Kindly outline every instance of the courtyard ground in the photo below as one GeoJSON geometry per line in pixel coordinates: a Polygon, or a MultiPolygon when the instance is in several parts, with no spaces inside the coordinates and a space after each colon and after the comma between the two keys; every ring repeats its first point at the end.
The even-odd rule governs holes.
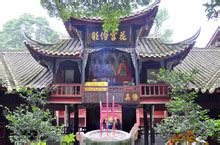
{"type": "MultiPolygon", "coordinates": [[[[155,141],[156,143],[152,145],[165,145],[165,141],[160,137],[157,135],[155,137],[155,141]]],[[[142,134],[141,138],[136,141],[135,145],[144,145],[144,137],[142,134]]],[[[149,145],[150,145],[150,136],[149,138],[149,145]]]]}

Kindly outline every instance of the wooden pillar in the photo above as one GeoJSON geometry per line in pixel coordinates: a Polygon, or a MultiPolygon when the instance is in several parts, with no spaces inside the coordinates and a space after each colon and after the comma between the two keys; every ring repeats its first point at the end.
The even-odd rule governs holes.
{"type": "Polygon", "coordinates": [[[149,134],[148,130],[149,131],[148,121],[147,118],[148,107],[145,103],[143,106],[144,123],[144,145],[149,145],[148,138],[149,134]]]}
{"type": "Polygon", "coordinates": [[[137,59],[135,50],[132,50],[131,56],[135,71],[135,82],[137,86],[139,83],[139,71],[137,59]]]}
{"type": "Polygon", "coordinates": [[[150,130],[151,144],[152,145],[155,143],[155,139],[154,128],[153,129],[154,125],[154,105],[151,105],[150,108],[150,130]]]}
{"type": "Polygon", "coordinates": [[[165,109],[164,111],[164,118],[167,118],[168,117],[168,113],[165,109]]]}
{"type": "Polygon", "coordinates": [[[99,126],[100,122],[100,111],[99,106],[95,105],[91,108],[92,107],[88,107],[86,110],[86,130],[87,132],[90,131],[99,129],[100,125],[99,126]]]}
{"type": "Polygon", "coordinates": [[[123,105],[122,108],[122,130],[128,132],[130,132],[131,128],[133,127],[136,122],[136,110],[135,106],[129,105],[123,105]]]}
{"type": "Polygon", "coordinates": [[[74,135],[77,131],[78,133],[79,123],[79,115],[78,106],[76,103],[74,106],[74,135]]]}
{"type": "Polygon", "coordinates": [[[81,77],[81,84],[84,84],[85,82],[85,70],[87,62],[88,57],[88,53],[85,49],[83,52],[82,68],[81,71],[82,72],[81,77]]]}
{"type": "Polygon", "coordinates": [[[59,111],[56,111],[56,125],[59,126],[59,111]]]}
{"type": "MultiPolygon", "coordinates": [[[[75,104],[74,107],[74,133],[75,135],[77,131],[78,133],[79,123],[79,113],[78,104],[75,104]]],[[[75,141],[74,145],[78,145],[80,143],[77,141],[75,141]]]]}
{"type": "Polygon", "coordinates": [[[56,66],[56,59],[53,59],[52,66],[49,62],[48,65],[48,67],[52,73],[53,77],[52,75],[53,79],[52,82],[55,83],[56,79],[56,69],[57,71],[56,66]]]}
{"type": "Polygon", "coordinates": [[[69,133],[70,121],[70,106],[69,105],[65,105],[65,111],[64,124],[66,128],[67,128],[66,133],[69,133]]]}
{"type": "Polygon", "coordinates": [[[136,116],[136,122],[139,127],[140,125],[140,109],[138,107],[136,110],[136,114],[137,118],[136,116]]]}

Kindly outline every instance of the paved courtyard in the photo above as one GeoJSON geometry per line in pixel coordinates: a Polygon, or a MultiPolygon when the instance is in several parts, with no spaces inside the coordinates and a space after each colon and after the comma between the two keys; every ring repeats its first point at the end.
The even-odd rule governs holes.
{"type": "MultiPolygon", "coordinates": [[[[152,145],[165,145],[165,141],[160,137],[157,135],[155,137],[155,141],[156,143],[152,145]]],[[[144,137],[142,134],[141,138],[136,141],[135,145],[144,145],[144,137]]],[[[150,145],[150,136],[149,138],[149,145],[150,145]]]]}

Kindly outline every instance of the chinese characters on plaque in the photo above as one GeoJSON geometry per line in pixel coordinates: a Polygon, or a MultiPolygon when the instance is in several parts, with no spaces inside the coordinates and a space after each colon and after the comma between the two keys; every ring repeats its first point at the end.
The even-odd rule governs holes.
{"type": "Polygon", "coordinates": [[[95,31],[91,33],[91,40],[94,41],[100,41],[98,40],[107,41],[109,39],[112,41],[116,41],[118,39],[121,41],[126,41],[127,39],[127,37],[125,31],[117,32],[109,32],[111,33],[104,32],[100,32],[100,33],[97,31],[95,31]]]}
{"type": "Polygon", "coordinates": [[[85,47],[96,48],[104,48],[102,47],[108,48],[108,47],[112,48],[116,47],[117,48],[130,48],[134,46],[134,37],[132,34],[132,30],[131,26],[123,26],[119,27],[119,31],[115,32],[104,32],[102,29],[102,27],[89,26],[87,27],[86,36],[85,47]]]}
{"type": "Polygon", "coordinates": [[[125,103],[130,103],[139,102],[139,97],[137,92],[126,92],[124,98],[125,103]]]}

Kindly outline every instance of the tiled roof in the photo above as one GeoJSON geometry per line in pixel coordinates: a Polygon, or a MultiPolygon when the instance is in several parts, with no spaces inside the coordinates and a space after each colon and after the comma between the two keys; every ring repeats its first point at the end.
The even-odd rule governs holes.
{"type": "MultiPolygon", "coordinates": [[[[25,86],[36,87],[41,88],[46,86],[52,82],[52,74],[48,70],[48,69],[43,67],[35,61],[33,57],[27,52],[4,52],[0,54],[0,65],[0,70],[4,70],[5,78],[5,83],[9,88],[13,88],[25,86]]],[[[195,84],[191,84],[191,88],[205,92],[208,90],[212,94],[216,88],[220,88],[220,48],[216,48],[212,49],[208,48],[193,48],[181,63],[174,68],[175,70],[179,70],[186,73],[196,68],[198,71],[197,77],[194,83],[195,84]]]]}
{"type": "Polygon", "coordinates": [[[196,34],[191,37],[190,38],[178,43],[169,44],[167,43],[162,42],[160,39],[156,38],[146,38],[148,37],[139,38],[137,48],[136,46],[136,51],[140,57],[157,58],[166,58],[182,52],[186,50],[186,49],[190,49],[189,45],[193,46],[196,39],[199,35],[200,34],[200,30],[196,32],[196,34]]]}
{"type": "Polygon", "coordinates": [[[214,92],[216,88],[220,88],[220,48],[212,48],[214,49],[208,48],[193,48],[190,52],[186,57],[182,63],[178,65],[175,69],[186,73],[194,69],[198,70],[197,78],[196,79],[194,83],[196,84],[191,84],[191,87],[195,89],[196,90],[201,90],[203,93],[207,91],[207,90],[211,93],[213,93],[214,92]]]}
{"type": "MultiPolygon", "coordinates": [[[[194,43],[196,38],[199,36],[200,30],[190,38],[178,43],[176,43],[168,44],[163,42],[159,39],[157,38],[153,38],[143,37],[139,38],[136,49],[137,55],[138,55],[143,58],[167,58],[182,52],[186,50],[191,48],[194,43]],[[188,46],[191,45],[191,47],[188,46]]],[[[25,43],[28,49],[34,50],[36,52],[44,55],[55,56],[66,56],[64,57],[73,56],[81,56],[81,55],[83,48],[79,39],[77,38],[62,40],[61,40],[55,44],[43,44],[31,39],[25,34],[24,33],[25,39],[25,43]]]]}
{"type": "Polygon", "coordinates": [[[215,32],[212,36],[207,45],[205,46],[211,48],[220,47],[220,27],[219,25],[215,32]]]}
{"type": "Polygon", "coordinates": [[[82,50],[82,46],[80,40],[78,38],[66,39],[62,39],[56,43],[52,44],[45,44],[38,42],[34,40],[29,37],[24,33],[25,40],[24,42],[28,49],[30,49],[41,54],[43,54],[49,56],[77,56],[81,54],[82,50]]]}
{"type": "Polygon", "coordinates": [[[3,79],[4,75],[4,69],[1,59],[2,61],[1,51],[0,53],[0,79],[3,79]]]}
{"type": "Polygon", "coordinates": [[[137,45],[136,50],[139,56],[144,57],[154,57],[152,58],[161,57],[168,57],[176,54],[183,51],[187,48],[188,45],[184,44],[166,44],[161,41],[157,38],[140,38],[138,43],[138,47],[137,45]]]}
{"type": "Polygon", "coordinates": [[[1,60],[2,60],[1,55],[0,53],[0,82],[3,81],[5,81],[5,73],[3,64],[1,60]]]}
{"type": "Polygon", "coordinates": [[[2,56],[2,60],[0,60],[0,63],[2,63],[4,67],[5,73],[5,82],[7,87],[13,89],[19,87],[24,87],[22,86],[41,88],[47,86],[52,80],[52,74],[47,70],[49,69],[45,68],[36,62],[29,52],[2,52],[0,55],[2,56]]]}

